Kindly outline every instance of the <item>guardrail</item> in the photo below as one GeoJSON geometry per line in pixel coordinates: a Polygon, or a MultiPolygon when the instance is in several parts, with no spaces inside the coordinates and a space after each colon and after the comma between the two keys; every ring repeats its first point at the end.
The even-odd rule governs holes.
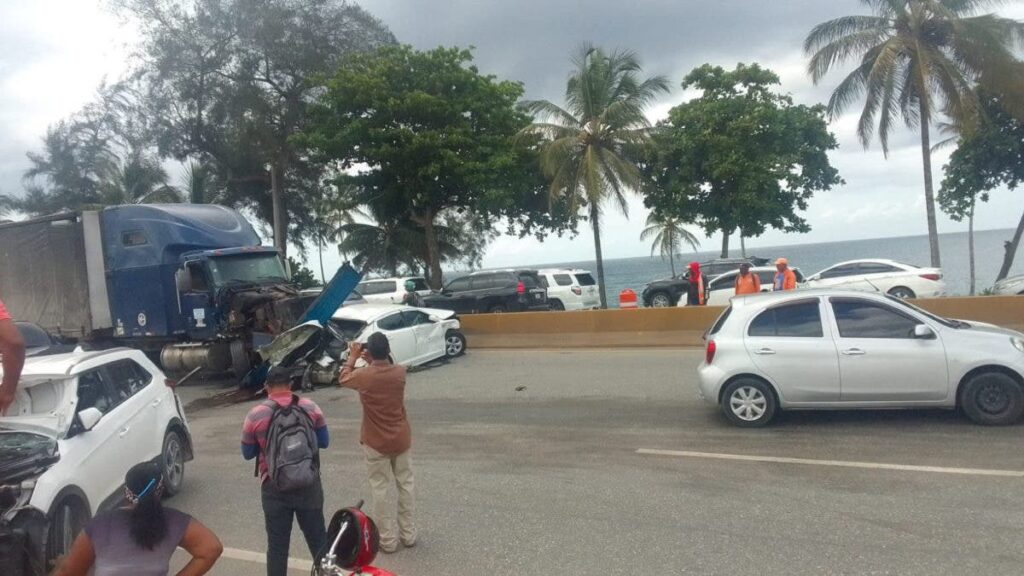
{"type": "MultiPolygon", "coordinates": [[[[722,311],[722,307],[673,308],[626,310],[609,310],[471,315],[462,316],[461,320],[471,348],[514,349],[543,348],[674,347],[699,347],[703,345],[701,336],[722,311]]],[[[1012,296],[958,297],[915,300],[915,304],[939,316],[990,323],[1024,332],[1024,297],[1012,296]]]]}

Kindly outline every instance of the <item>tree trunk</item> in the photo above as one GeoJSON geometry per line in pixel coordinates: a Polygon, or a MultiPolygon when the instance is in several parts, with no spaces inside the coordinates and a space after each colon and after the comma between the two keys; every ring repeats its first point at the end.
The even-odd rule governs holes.
{"type": "Polygon", "coordinates": [[[997,282],[1006,278],[1015,259],[1015,254],[1020,242],[1021,238],[1024,233],[1024,213],[1019,222],[1012,240],[1004,243],[1005,252],[1003,262],[999,273],[996,279],[997,282]]]}
{"type": "Polygon", "coordinates": [[[941,266],[941,262],[937,228],[931,159],[931,151],[929,125],[930,117],[925,99],[922,97],[920,105],[921,141],[924,175],[927,221],[931,261],[931,266],[937,268],[941,266]]]}
{"type": "Polygon", "coordinates": [[[974,233],[974,223],[975,201],[972,199],[969,215],[968,243],[969,251],[969,277],[970,281],[969,292],[969,296],[974,296],[976,292],[975,254],[974,233]]]}
{"type": "Polygon", "coordinates": [[[672,274],[672,278],[676,276],[676,271],[674,263],[674,251],[670,251],[670,265],[672,274]]]}
{"type": "Polygon", "coordinates": [[[741,231],[740,236],[741,257],[745,258],[747,257],[747,255],[745,247],[745,237],[741,231]]]}
{"type": "Polygon", "coordinates": [[[271,180],[272,210],[274,245],[280,253],[282,258],[287,259],[287,223],[283,198],[283,172],[279,164],[275,163],[271,167],[271,180]]]}
{"type": "Polygon", "coordinates": [[[723,258],[729,258],[729,244],[731,232],[723,231],[723,235],[721,252],[720,257],[723,258]]]}
{"type": "Polygon", "coordinates": [[[421,223],[424,229],[424,233],[427,246],[428,282],[433,290],[440,290],[442,287],[441,282],[442,274],[440,261],[438,244],[434,222],[435,216],[433,212],[427,211],[421,217],[421,223]]]}
{"type": "Polygon", "coordinates": [[[318,250],[319,256],[319,260],[321,276],[321,281],[322,285],[326,286],[326,282],[324,265],[323,258],[323,240],[322,236],[318,232],[317,237],[318,250]]]}
{"type": "Polygon", "coordinates": [[[607,309],[607,301],[601,240],[599,214],[596,203],[591,203],[590,214],[591,223],[594,236],[595,253],[597,270],[599,295],[600,297],[600,304],[602,309],[607,309]]]}

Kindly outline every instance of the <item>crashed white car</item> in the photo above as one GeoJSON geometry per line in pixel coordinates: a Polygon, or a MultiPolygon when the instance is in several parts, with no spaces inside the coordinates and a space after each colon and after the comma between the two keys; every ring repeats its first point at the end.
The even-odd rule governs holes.
{"type": "Polygon", "coordinates": [[[373,332],[381,332],[388,337],[394,362],[408,367],[417,366],[445,357],[450,358],[462,355],[466,349],[466,338],[461,331],[460,322],[454,311],[384,304],[368,304],[341,308],[333,315],[331,322],[333,328],[340,332],[350,341],[365,342],[373,332]]]}
{"type": "Polygon", "coordinates": [[[184,413],[171,381],[140,351],[124,349],[85,352],[78,348],[72,352],[30,357],[26,362],[15,399],[6,416],[0,418],[0,538],[20,539],[19,552],[30,555],[25,561],[38,568],[66,553],[80,530],[95,513],[122,503],[124,477],[130,467],[143,461],[157,461],[163,466],[165,494],[174,495],[182,486],[185,462],[192,457],[191,436],[184,413]]]}

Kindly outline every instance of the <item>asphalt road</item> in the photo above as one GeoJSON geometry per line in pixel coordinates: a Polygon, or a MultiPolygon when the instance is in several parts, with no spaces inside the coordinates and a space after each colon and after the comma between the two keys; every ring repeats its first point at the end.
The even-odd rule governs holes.
{"type": "MultiPolygon", "coordinates": [[[[378,558],[376,564],[404,576],[557,574],[588,575],[685,574],[772,575],[776,574],[1011,575],[1024,573],[1024,476],[986,475],[989,470],[1024,472],[1024,426],[982,429],[949,412],[847,412],[784,414],[770,429],[738,430],[696,399],[695,374],[699,351],[631,351],[481,352],[409,375],[407,405],[414,431],[414,456],[421,541],[418,547],[378,558]],[[720,459],[736,455],[837,462],[841,465],[720,459]],[[642,449],[715,454],[714,458],[637,453],[642,449]],[[942,470],[872,468],[874,464],[938,467],[942,470]]],[[[220,390],[214,385],[195,384],[183,388],[198,454],[188,468],[185,488],[170,504],[192,514],[213,528],[231,550],[214,574],[261,574],[264,565],[243,558],[249,550],[258,559],[266,548],[258,492],[251,465],[239,457],[240,421],[252,403],[223,404],[207,398],[220,390]]],[[[352,392],[326,388],[311,394],[326,412],[333,445],[322,454],[328,507],[332,510],[370,496],[358,444],[359,402],[352,392]]],[[[295,529],[292,549],[294,558],[310,558],[295,529]]]]}

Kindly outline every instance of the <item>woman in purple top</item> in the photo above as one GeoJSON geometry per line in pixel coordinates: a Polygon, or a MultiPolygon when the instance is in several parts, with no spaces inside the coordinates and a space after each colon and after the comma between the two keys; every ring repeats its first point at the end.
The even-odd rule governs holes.
{"type": "Polygon", "coordinates": [[[125,491],[129,506],[96,516],[75,540],[67,557],[57,570],[57,576],[84,576],[92,571],[93,576],[168,576],[171,556],[179,546],[192,555],[192,559],[176,576],[198,576],[208,573],[222,552],[223,547],[216,535],[202,524],[182,512],[162,506],[163,482],[160,466],[155,463],[143,463],[133,467],[126,476],[125,491]]]}

